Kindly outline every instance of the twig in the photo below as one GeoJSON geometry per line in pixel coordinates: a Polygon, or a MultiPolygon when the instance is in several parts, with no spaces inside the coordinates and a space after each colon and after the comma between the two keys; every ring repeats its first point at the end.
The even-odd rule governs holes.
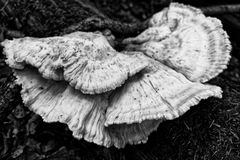
{"type": "Polygon", "coordinates": [[[9,0],[5,1],[3,6],[4,7],[0,8],[0,12],[4,10],[4,8],[8,5],[9,1],[7,1],[9,0]]]}
{"type": "Polygon", "coordinates": [[[201,10],[207,15],[216,15],[230,13],[240,13],[240,4],[230,4],[226,5],[220,5],[212,6],[202,7],[201,10]]]}

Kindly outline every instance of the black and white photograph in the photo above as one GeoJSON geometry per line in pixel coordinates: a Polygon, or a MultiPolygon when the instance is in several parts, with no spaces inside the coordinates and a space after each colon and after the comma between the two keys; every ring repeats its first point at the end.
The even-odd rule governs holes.
{"type": "Polygon", "coordinates": [[[235,0],[0,0],[0,160],[240,160],[240,0],[235,0]]]}

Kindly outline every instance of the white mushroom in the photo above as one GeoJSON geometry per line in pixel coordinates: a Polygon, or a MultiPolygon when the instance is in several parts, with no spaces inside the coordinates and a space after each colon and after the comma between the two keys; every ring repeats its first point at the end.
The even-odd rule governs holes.
{"type": "Polygon", "coordinates": [[[57,121],[68,124],[69,128],[73,133],[74,137],[79,139],[83,138],[88,141],[101,145],[109,146],[110,142],[110,138],[108,134],[104,131],[105,113],[106,108],[108,104],[106,96],[102,95],[85,95],[68,85],[66,82],[49,80],[42,78],[40,74],[38,74],[37,70],[31,69],[26,69],[22,70],[15,70],[15,75],[17,78],[16,83],[22,86],[21,94],[24,104],[30,108],[34,112],[42,116],[43,120],[47,122],[57,122],[57,121]]]}
{"type": "Polygon", "coordinates": [[[195,18],[196,16],[200,17],[198,16],[204,17],[204,16],[201,10],[197,8],[193,7],[189,5],[185,5],[180,3],[175,3],[177,2],[169,4],[169,7],[165,8],[161,11],[153,15],[151,19],[149,21],[149,26],[152,27],[157,27],[166,25],[173,29],[176,27],[177,23],[180,23],[184,21],[189,18],[195,18]]]}
{"type": "Polygon", "coordinates": [[[61,81],[48,80],[43,78],[38,73],[36,69],[13,70],[17,78],[16,82],[23,87],[21,93],[24,104],[37,114],[41,115],[44,121],[49,122],[57,122],[66,123],[72,132],[74,137],[79,139],[83,138],[88,141],[108,147],[112,145],[121,148],[128,144],[137,144],[146,142],[150,133],[157,129],[159,123],[166,119],[172,119],[177,117],[186,112],[191,106],[195,105],[202,99],[212,96],[221,97],[221,90],[219,87],[190,82],[182,75],[156,61],[146,58],[151,62],[152,66],[147,68],[143,73],[129,80],[123,87],[118,89],[111,94],[107,93],[102,95],[86,95],[68,85],[68,83],[61,81]]]}
{"type": "Polygon", "coordinates": [[[129,124],[134,123],[140,123],[145,120],[154,120],[152,119],[161,120],[170,120],[178,117],[190,109],[191,106],[198,104],[201,99],[205,99],[211,96],[221,98],[222,91],[220,87],[210,85],[206,85],[199,83],[190,82],[185,76],[158,62],[149,58],[145,58],[150,61],[151,66],[144,70],[144,74],[139,74],[133,77],[120,89],[115,94],[111,100],[110,104],[107,110],[106,117],[107,118],[105,124],[107,126],[114,124],[120,124],[125,123],[129,124]]]}
{"type": "Polygon", "coordinates": [[[110,127],[104,127],[105,119],[105,113],[108,106],[108,94],[100,95],[85,95],[73,88],[63,81],[59,82],[42,78],[36,69],[26,69],[22,70],[14,70],[14,73],[17,78],[16,83],[22,86],[21,94],[24,104],[37,114],[41,115],[45,122],[57,122],[66,123],[71,131],[74,137],[78,139],[84,138],[86,141],[91,142],[108,147],[113,145],[119,148],[124,147],[127,143],[136,144],[146,142],[148,135],[158,127],[160,121],[145,121],[141,123],[136,123],[129,125],[121,124],[123,125],[113,125],[110,127]]]}
{"type": "Polygon", "coordinates": [[[64,80],[69,81],[70,85],[78,89],[87,94],[93,94],[106,92],[121,86],[128,77],[131,76],[140,71],[147,66],[146,62],[142,61],[138,55],[125,55],[118,52],[113,49],[105,38],[105,37],[100,34],[81,32],[76,32],[71,34],[60,37],[38,38],[32,38],[28,37],[19,39],[10,40],[6,40],[1,44],[5,47],[4,52],[7,57],[7,62],[10,67],[17,69],[23,69],[26,64],[30,65],[37,68],[44,78],[56,80],[64,80]]]}
{"type": "Polygon", "coordinates": [[[162,121],[160,120],[146,120],[140,123],[124,124],[116,124],[105,127],[109,134],[111,138],[113,144],[118,148],[122,148],[127,144],[135,144],[146,143],[148,139],[148,137],[153,131],[157,130],[157,129],[159,125],[162,121]]]}
{"type": "Polygon", "coordinates": [[[138,36],[134,38],[128,38],[123,41],[127,46],[128,50],[142,51],[148,56],[153,58],[165,64],[186,76],[190,81],[205,82],[215,77],[226,68],[230,58],[231,45],[227,33],[223,30],[221,22],[217,18],[205,17],[200,10],[192,7],[176,3],[171,3],[170,7],[153,16],[149,24],[149,28],[138,36]]]}

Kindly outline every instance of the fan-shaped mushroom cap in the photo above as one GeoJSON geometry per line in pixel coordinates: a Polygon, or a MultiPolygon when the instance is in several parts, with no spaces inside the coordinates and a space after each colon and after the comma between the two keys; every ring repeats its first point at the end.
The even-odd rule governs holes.
{"type": "Polygon", "coordinates": [[[107,127],[104,126],[105,120],[105,113],[108,106],[108,94],[102,95],[85,95],[71,87],[65,82],[58,82],[42,78],[36,70],[30,69],[26,69],[22,70],[15,70],[15,75],[17,78],[16,83],[22,86],[21,94],[24,104],[36,113],[42,116],[43,120],[47,122],[59,122],[66,123],[72,132],[74,137],[79,139],[83,138],[87,141],[108,147],[113,145],[119,148],[124,147],[127,143],[134,144],[142,143],[146,142],[149,134],[157,128],[160,122],[159,120],[151,121],[145,121],[141,123],[114,125],[107,127]]]}
{"type": "Polygon", "coordinates": [[[192,7],[176,3],[171,3],[170,7],[155,15],[153,17],[150,21],[149,28],[141,34],[135,38],[129,38],[122,41],[129,46],[127,46],[128,50],[135,50],[144,52],[147,55],[165,64],[186,76],[189,80],[194,81],[205,82],[213,78],[223,71],[226,68],[230,58],[231,45],[227,33],[223,30],[221,22],[218,19],[204,16],[199,9],[192,7]]]}
{"type": "Polygon", "coordinates": [[[149,26],[151,27],[155,27],[164,25],[168,25],[170,28],[174,29],[175,26],[176,28],[177,23],[181,22],[189,18],[193,18],[197,16],[201,16],[204,17],[204,16],[201,10],[188,5],[186,5],[178,3],[171,3],[169,7],[167,8],[165,8],[161,11],[153,15],[152,17],[149,21],[149,26]]]}
{"type": "Polygon", "coordinates": [[[37,68],[44,78],[56,80],[64,80],[69,81],[70,85],[80,90],[84,93],[91,94],[106,92],[121,86],[128,77],[133,75],[147,66],[146,62],[142,61],[138,55],[125,55],[115,51],[109,44],[105,37],[100,34],[89,33],[85,32],[77,32],[61,37],[37,38],[32,38],[28,37],[19,39],[10,40],[6,40],[1,44],[5,47],[4,52],[7,57],[7,62],[10,67],[17,69],[23,69],[26,64],[31,65],[37,68]]]}
{"type": "Polygon", "coordinates": [[[110,138],[108,134],[104,131],[104,127],[105,117],[104,113],[108,104],[107,101],[107,97],[99,95],[83,95],[80,91],[76,90],[70,86],[65,82],[58,82],[51,80],[47,80],[41,77],[42,76],[32,69],[26,69],[22,70],[16,70],[15,73],[17,80],[16,79],[17,84],[22,85],[21,95],[24,103],[27,106],[36,113],[42,116],[43,120],[47,122],[57,122],[57,121],[68,124],[69,128],[73,131],[73,135],[77,138],[83,138],[88,141],[96,143],[102,145],[108,146],[110,142],[110,138]]]}
{"type": "Polygon", "coordinates": [[[178,117],[190,109],[191,106],[198,104],[201,99],[205,99],[211,96],[218,97],[220,98],[222,92],[220,87],[191,82],[184,76],[180,73],[178,73],[170,68],[152,59],[148,58],[152,65],[145,69],[143,74],[138,74],[131,78],[122,88],[117,91],[111,100],[110,104],[107,110],[106,116],[106,120],[105,124],[106,126],[114,124],[131,123],[140,123],[145,120],[153,120],[151,119],[166,120],[164,119],[170,120],[178,117]]]}

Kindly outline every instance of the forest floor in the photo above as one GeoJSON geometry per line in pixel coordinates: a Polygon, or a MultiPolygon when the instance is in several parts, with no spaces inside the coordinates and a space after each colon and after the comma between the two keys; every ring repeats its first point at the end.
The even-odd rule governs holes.
{"type": "MultiPolygon", "coordinates": [[[[13,82],[13,77],[10,68],[6,66],[1,49],[0,52],[0,159],[5,160],[15,159],[20,160],[48,159],[53,160],[64,159],[89,160],[93,159],[130,160],[166,160],[240,160],[240,39],[239,35],[240,31],[240,13],[216,14],[223,23],[224,28],[229,35],[233,48],[231,53],[232,57],[228,67],[223,73],[208,83],[220,86],[223,90],[223,99],[212,98],[202,101],[185,114],[179,118],[161,123],[157,131],[151,134],[147,143],[139,145],[127,145],[124,149],[108,148],[103,147],[81,140],[74,139],[66,125],[58,123],[44,123],[40,117],[32,112],[22,105],[20,94],[20,86],[16,86],[13,82]]],[[[45,37],[51,35],[62,34],[62,29],[84,20],[90,16],[96,15],[102,18],[109,18],[119,22],[132,23],[140,23],[147,19],[154,14],[169,4],[170,0],[87,0],[85,6],[85,1],[75,0],[0,0],[0,41],[9,38],[27,36],[45,37]],[[93,6],[98,9],[96,10],[88,6],[93,6]]],[[[202,7],[223,4],[233,4],[237,1],[229,0],[217,0],[213,1],[207,0],[189,1],[191,0],[181,0],[180,2],[198,7],[202,7]]],[[[113,34],[119,39],[129,36],[121,34],[117,28],[113,34]]],[[[94,21],[91,27],[82,28],[85,30],[93,30],[97,26],[101,29],[105,29],[100,25],[96,25],[94,21]]],[[[139,33],[140,29],[135,31],[133,28],[133,35],[139,33]]]]}

